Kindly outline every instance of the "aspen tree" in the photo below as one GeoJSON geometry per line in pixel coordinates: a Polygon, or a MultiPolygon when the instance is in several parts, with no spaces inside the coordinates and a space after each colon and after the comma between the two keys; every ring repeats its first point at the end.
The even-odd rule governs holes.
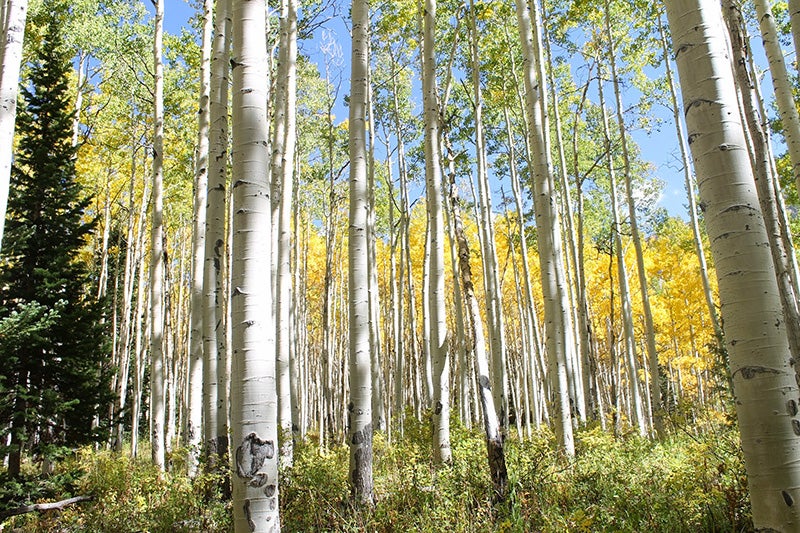
{"type": "Polygon", "coordinates": [[[499,418],[503,429],[508,425],[508,386],[505,333],[502,300],[502,293],[498,276],[499,269],[495,241],[494,222],[492,218],[492,206],[491,191],[488,179],[488,165],[486,155],[486,143],[483,122],[483,107],[480,83],[480,66],[478,52],[478,38],[475,20],[476,16],[474,3],[470,2],[469,26],[471,35],[470,42],[470,57],[477,166],[477,178],[480,203],[476,208],[478,216],[481,238],[481,247],[484,271],[484,282],[486,298],[486,312],[489,334],[493,385],[492,389],[499,418]]]}
{"type": "MultiPolygon", "coordinates": [[[[459,272],[461,277],[462,290],[471,334],[469,339],[474,353],[478,385],[478,394],[480,402],[487,448],[487,458],[496,498],[500,500],[504,499],[507,491],[508,479],[501,423],[494,404],[494,396],[491,390],[491,381],[489,375],[489,364],[482,321],[472,279],[469,244],[465,235],[455,183],[455,173],[450,173],[449,200],[453,223],[453,228],[458,244],[459,272]]],[[[453,160],[452,151],[448,149],[449,159],[453,160]]]]}
{"type": "Polygon", "coordinates": [[[683,106],[712,253],[715,259],[722,313],[730,355],[730,366],[752,507],[755,530],[796,531],[800,525],[800,514],[797,502],[800,497],[800,457],[796,429],[800,424],[796,399],[800,393],[792,367],[783,314],[762,215],[760,211],[743,128],[737,106],[735,87],[721,15],[717,6],[695,0],[669,0],[666,4],[683,96],[683,106]]]}
{"type": "Polygon", "coordinates": [[[792,166],[792,174],[797,188],[800,193],[800,116],[798,112],[781,47],[779,42],[775,19],[771,12],[771,0],[755,0],[754,3],[761,33],[762,40],[768,61],[774,89],[775,101],[783,126],[783,132],[792,166]]]}
{"type": "Polygon", "coordinates": [[[746,124],[754,176],[761,209],[768,236],[782,304],[786,321],[787,335],[794,360],[800,360],[800,312],[798,308],[797,291],[792,279],[792,267],[790,257],[793,252],[793,247],[785,248],[784,229],[780,223],[778,189],[774,184],[777,180],[773,173],[772,154],[768,136],[762,125],[763,121],[757,101],[754,84],[750,77],[747,58],[748,54],[742,17],[737,4],[729,0],[724,0],[723,5],[723,15],[730,36],[735,67],[734,74],[737,81],[746,124]]]}
{"type": "Polygon", "coordinates": [[[195,156],[194,211],[192,246],[190,326],[189,339],[189,381],[187,437],[189,449],[189,472],[191,476],[196,473],[202,437],[203,381],[204,354],[203,337],[204,293],[203,286],[205,253],[207,196],[209,162],[210,74],[213,0],[204,0],[202,10],[203,23],[202,29],[200,83],[200,95],[198,107],[198,132],[195,156]]]}
{"type": "Polygon", "coordinates": [[[639,387],[639,381],[636,360],[636,345],[635,332],[633,320],[627,269],[625,265],[625,256],[621,236],[620,217],[617,196],[616,174],[615,170],[602,82],[602,76],[598,84],[605,142],[605,149],[609,178],[613,223],[611,240],[613,248],[616,255],[618,272],[620,297],[621,301],[625,350],[628,378],[629,391],[632,404],[632,424],[638,428],[639,433],[643,436],[647,436],[647,427],[639,387]]]}
{"type": "Polygon", "coordinates": [[[267,532],[280,530],[278,498],[278,443],[277,398],[271,281],[269,277],[271,257],[271,205],[268,173],[267,78],[265,3],[261,1],[234,0],[232,7],[233,50],[231,60],[233,78],[232,93],[232,155],[233,261],[231,265],[231,308],[233,363],[231,382],[231,431],[233,451],[233,507],[235,532],[267,532]]]}
{"type": "Polygon", "coordinates": [[[435,40],[436,0],[426,0],[423,11],[423,95],[425,134],[425,156],[426,197],[429,229],[429,277],[428,302],[430,314],[430,343],[433,379],[433,443],[435,460],[444,463],[451,462],[449,417],[450,413],[449,378],[450,370],[449,343],[446,318],[444,275],[444,229],[440,135],[440,112],[436,86],[435,40]]]}
{"type": "Polygon", "coordinates": [[[534,165],[531,170],[539,243],[539,256],[545,302],[545,315],[550,373],[555,400],[554,419],[560,450],[569,457],[575,454],[567,376],[567,360],[569,356],[570,322],[566,301],[565,275],[559,225],[559,219],[548,144],[546,137],[545,104],[544,97],[546,91],[544,77],[541,73],[541,49],[535,35],[528,6],[523,0],[516,0],[516,8],[523,53],[523,68],[526,97],[525,109],[528,119],[528,132],[534,165]]]}
{"type": "Polygon", "coordinates": [[[222,303],[224,298],[224,276],[223,265],[225,261],[228,146],[228,103],[230,31],[230,0],[217,0],[214,15],[213,45],[210,74],[208,183],[207,188],[205,257],[203,277],[204,292],[203,345],[203,415],[205,452],[211,466],[227,454],[228,443],[227,410],[227,341],[226,328],[228,323],[222,303]]]}
{"type": "Polygon", "coordinates": [[[151,450],[153,463],[162,471],[165,467],[165,387],[164,328],[164,289],[163,204],[163,123],[164,119],[163,100],[163,63],[162,59],[164,7],[163,0],[156,0],[155,29],[153,49],[154,57],[155,86],[154,93],[154,129],[152,175],[153,188],[152,197],[150,286],[151,326],[150,414],[151,450]]]}
{"type": "Polygon", "coordinates": [[[292,464],[293,450],[292,404],[297,399],[291,397],[291,361],[296,350],[291,345],[291,315],[292,283],[290,263],[291,245],[291,222],[296,139],[297,45],[297,10],[295,0],[283,0],[281,7],[279,66],[279,90],[276,95],[278,113],[282,115],[275,122],[275,136],[272,167],[272,192],[279,197],[273,199],[273,207],[277,200],[277,238],[273,241],[278,247],[273,252],[277,260],[275,286],[277,370],[278,376],[279,420],[282,436],[281,455],[288,465],[292,464]]]}
{"type": "Polygon", "coordinates": [[[350,449],[349,477],[352,498],[358,503],[370,505],[374,502],[372,464],[372,410],[371,350],[369,323],[369,270],[367,234],[368,204],[367,177],[366,112],[369,60],[369,6],[367,0],[353,0],[352,7],[351,85],[349,115],[350,190],[348,250],[349,256],[349,358],[350,400],[347,406],[347,438],[350,449]]]}
{"type": "Polygon", "coordinates": [[[605,27],[608,40],[608,58],[614,91],[617,121],[618,125],[623,158],[625,187],[631,237],[634,246],[644,320],[645,331],[644,332],[647,358],[650,369],[650,400],[652,404],[650,411],[654,427],[659,437],[664,435],[663,411],[660,384],[658,353],[656,349],[654,325],[644,261],[644,254],[638,225],[634,195],[633,191],[631,163],[629,154],[627,129],[623,113],[623,106],[617,67],[614,39],[611,22],[611,8],[609,0],[605,0],[605,27]]]}

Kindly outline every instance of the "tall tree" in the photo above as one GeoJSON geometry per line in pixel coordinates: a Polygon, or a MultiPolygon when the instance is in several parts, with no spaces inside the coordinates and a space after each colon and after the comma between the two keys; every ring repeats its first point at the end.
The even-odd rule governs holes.
{"type": "Polygon", "coordinates": [[[373,431],[372,422],[372,406],[371,349],[369,322],[369,286],[367,229],[368,213],[366,116],[369,58],[369,5],[367,0],[353,0],[352,8],[351,86],[349,116],[350,190],[348,250],[349,256],[349,358],[350,400],[347,407],[348,421],[347,439],[350,449],[350,477],[351,495],[357,502],[368,504],[373,503],[372,444],[373,431]]]}
{"type": "MultiPolygon", "coordinates": [[[[552,385],[555,397],[555,426],[561,450],[569,457],[575,454],[567,376],[567,360],[569,356],[571,322],[566,304],[566,284],[559,224],[559,216],[547,135],[545,78],[543,74],[539,27],[532,23],[530,7],[522,0],[516,0],[516,8],[523,54],[524,79],[526,95],[525,109],[528,120],[528,135],[534,164],[531,169],[539,244],[539,259],[544,292],[547,347],[552,385]]],[[[534,1],[533,8],[538,9],[534,1]]]]}
{"type": "Polygon", "coordinates": [[[50,458],[62,447],[72,447],[100,438],[102,428],[93,427],[94,416],[107,412],[111,399],[105,369],[108,348],[100,305],[90,293],[91,268],[80,257],[95,226],[95,220],[85,218],[92,200],[76,179],[75,159],[76,149],[72,144],[71,55],[62,38],[65,4],[52,1],[34,22],[44,27],[43,36],[33,54],[28,82],[22,88],[23,104],[18,120],[20,137],[13,170],[11,195],[8,204],[6,241],[0,261],[0,390],[0,418],[10,421],[9,475],[18,475],[23,448],[27,447],[38,457],[50,458]]]}
{"type": "Polygon", "coordinates": [[[224,272],[222,268],[225,257],[225,226],[227,191],[228,140],[228,103],[230,31],[230,0],[217,0],[214,15],[214,36],[211,66],[210,116],[207,203],[204,278],[205,301],[203,324],[204,347],[203,352],[204,440],[209,459],[215,454],[221,459],[227,454],[228,442],[227,415],[228,411],[227,390],[227,350],[226,327],[228,323],[223,306],[224,272]]]}
{"type": "Polygon", "coordinates": [[[198,134],[195,158],[194,207],[194,219],[192,248],[190,325],[189,385],[187,428],[187,441],[190,456],[189,467],[191,475],[196,472],[202,437],[203,375],[204,360],[203,343],[204,290],[203,290],[206,228],[209,145],[210,93],[210,69],[212,45],[212,16],[213,4],[211,0],[205,0],[202,9],[202,51],[200,77],[200,95],[198,107],[198,134]]]}
{"type": "Polygon", "coordinates": [[[0,173],[0,246],[3,239],[5,216],[9,193],[9,185],[13,156],[13,144],[19,79],[27,14],[28,0],[10,0],[3,2],[2,37],[2,55],[0,63],[0,131],[0,173]]]}
{"type": "Polygon", "coordinates": [[[666,4],[681,85],[688,132],[712,251],[715,261],[726,338],[729,342],[730,366],[752,507],[755,530],[796,531],[800,526],[800,508],[796,503],[800,497],[800,455],[798,451],[798,389],[764,222],[760,210],[742,124],[721,13],[717,5],[696,0],[669,0],[666,4]]]}
{"type": "Polygon", "coordinates": [[[155,28],[153,44],[154,76],[153,109],[153,127],[152,200],[150,286],[151,325],[150,412],[151,453],[154,464],[163,471],[165,467],[165,427],[166,415],[165,410],[164,311],[164,262],[163,194],[164,98],[164,74],[162,53],[163,45],[163,25],[164,11],[163,0],[156,0],[155,28]]]}
{"type": "Polygon", "coordinates": [[[267,532],[279,530],[277,445],[278,441],[275,345],[273,337],[272,296],[270,275],[271,249],[271,218],[270,187],[268,175],[267,76],[265,1],[233,0],[232,21],[233,48],[231,60],[233,77],[232,126],[232,207],[233,257],[231,277],[231,308],[233,363],[231,382],[231,430],[234,462],[233,485],[234,528],[236,532],[267,532]]]}
{"type": "Polygon", "coordinates": [[[429,249],[430,267],[428,292],[430,319],[430,339],[426,339],[430,347],[433,376],[433,444],[435,460],[444,463],[451,462],[450,439],[450,402],[449,398],[450,376],[450,365],[445,300],[444,247],[444,227],[440,135],[440,110],[436,87],[435,38],[436,0],[426,0],[423,11],[423,48],[422,65],[423,71],[424,131],[426,195],[430,240],[429,249]]]}

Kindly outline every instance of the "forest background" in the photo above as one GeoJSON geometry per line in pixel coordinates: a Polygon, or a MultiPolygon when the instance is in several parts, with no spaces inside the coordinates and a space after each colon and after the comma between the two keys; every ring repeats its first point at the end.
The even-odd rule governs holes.
{"type": "MultiPolygon", "coordinates": [[[[666,68],[671,52],[660,3],[551,2],[536,9],[549,121],[545,123],[554,178],[566,318],[564,360],[555,360],[540,253],[544,231],[535,223],[534,154],[526,114],[525,55],[513,6],[494,2],[440,4],[435,22],[434,75],[443,170],[445,238],[435,241],[426,117],[422,10],[407,1],[372,6],[369,75],[368,166],[374,215],[370,228],[369,386],[377,503],[364,495],[345,464],[353,429],[352,309],[347,176],[352,171],[351,107],[348,6],[326,3],[273,5],[267,11],[266,86],[273,199],[275,330],[267,339],[276,346],[275,438],[251,438],[249,453],[281,457],[282,471],[265,473],[268,501],[281,489],[280,520],[286,529],[389,529],[402,521],[417,529],[617,530],[744,529],[752,527],[711,254],[690,165],[666,68]],[[509,465],[503,482],[484,448],[494,422],[509,465]],[[471,271],[478,314],[470,317],[462,280],[471,271]],[[475,322],[485,327],[488,371],[482,371],[475,322]],[[291,60],[287,23],[296,8],[297,58],[291,60]],[[453,406],[453,432],[444,442],[441,412],[453,406]],[[446,332],[445,357],[436,345],[438,323],[446,332]],[[459,216],[468,252],[460,265],[459,216]],[[348,482],[356,500],[370,500],[366,508],[349,503],[348,482]],[[296,91],[282,84],[296,75],[296,91]],[[487,401],[498,418],[489,423],[487,401]],[[447,197],[458,188],[461,202],[447,197]]],[[[65,527],[152,530],[226,530],[238,497],[227,479],[228,395],[235,402],[238,352],[232,314],[236,199],[222,198],[222,233],[216,249],[219,350],[211,356],[203,309],[203,265],[211,261],[197,236],[208,231],[197,215],[214,201],[199,197],[203,134],[201,72],[209,70],[208,5],[82,1],[66,4],[44,1],[30,3],[22,59],[20,114],[32,113],[34,96],[47,91],[35,74],[66,58],[66,95],[58,112],[72,121],[65,135],[74,152],[51,159],[75,162],[51,194],[75,180],[83,238],[68,261],[84,268],[71,297],[85,303],[94,330],[54,330],[69,315],[55,299],[50,307],[23,307],[7,292],[0,307],[0,345],[4,358],[0,382],[4,463],[4,515],[24,530],[65,527]],[[36,520],[32,503],[88,493],[96,500],[36,520]],[[99,343],[74,360],[59,352],[57,334],[91,338],[99,343]],[[80,360],[82,386],[105,393],[76,392],[74,383],[30,377],[70,371],[80,360]],[[164,9],[163,80],[153,50],[157,10],[164,9]],[[27,343],[48,344],[33,371],[16,357],[27,343]],[[158,167],[163,181],[163,213],[157,209],[158,167]],[[142,524],[119,526],[136,513],[142,524]],[[211,359],[219,374],[208,377],[211,359]],[[42,59],[55,49],[62,58],[42,59]]],[[[796,237],[798,200],[790,156],[778,153],[773,170],[786,204],[779,211],[796,237]]],[[[4,291],[15,284],[17,195],[13,176],[2,253],[4,291]]],[[[760,112],[782,153],[785,118],[769,97],[760,112]]],[[[786,57],[792,42],[787,5],[771,5],[786,57]]],[[[743,30],[762,36],[763,3],[743,6],[743,30]]],[[[753,76],[770,96],[766,59],[749,57],[753,76]]],[[[33,134],[20,120],[17,133],[18,155],[33,134]]],[[[16,156],[19,176],[35,165],[16,156]]],[[[66,250],[67,244],[56,240],[49,249],[66,250]]]]}

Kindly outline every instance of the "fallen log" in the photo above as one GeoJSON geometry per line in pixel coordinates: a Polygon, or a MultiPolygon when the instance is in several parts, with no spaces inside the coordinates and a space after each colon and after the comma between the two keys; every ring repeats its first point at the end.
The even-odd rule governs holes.
{"type": "Polygon", "coordinates": [[[91,496],[78,496],[55,502],[34,504],[21,506],[15,509],[8,510],[0,513],[0,519],[5,519],[10,517],[37,511],[60,510],[67,506],[84,501],[90,501],[94,498],[91,496]]]}

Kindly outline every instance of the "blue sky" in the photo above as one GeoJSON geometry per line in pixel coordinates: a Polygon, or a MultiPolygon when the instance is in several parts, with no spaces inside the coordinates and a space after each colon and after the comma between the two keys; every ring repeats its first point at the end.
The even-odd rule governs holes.
{"type": "MultiPolygon", "coordinates": [[[[659,205],[667,209],[670,215],[688,218],[686,207],[687,201],[679,148],[672,117],[672,113],[668,107],[669,102],[662,102],[655,106],[654,110],[662,121],[661,125],[650,132],[636,131],[630,132],[640,149],[642,158],[653,165],[653,175],[665,183],[659,205]]],[[[165,0],[165,30],[171,33],[178,33],[194,14],[194,8],[185,0],[165,0]]],[[[345,63],[343,75],[346,81],[348,74],[347,70],[349,63],[349,37],[346,26],[340,20],[331,21],[328,26],[335,39],[341,46],[345,63]]],[[[301,52],[308,54],[319,63],[321,59],[318,41],[303,42],[301,52]]],[[[758,65],[767,65],[759,46],[753,47],[758,65]]],[[[336,119],[341,120],[346,119],[346,109],[342,106],[338,106],[336,119]]],[[[762,84],[765,95],[771,94],[772,89],[768,79],[762,84]]],[[[783,146],[776,146],[776,153],[782,153],[783,146]]],[[[152,3],[146,2],[148,8],[152,10],[152,3]]],[[[343,87],[342,94],[346,94],[347,88],[343,87]]]]}

